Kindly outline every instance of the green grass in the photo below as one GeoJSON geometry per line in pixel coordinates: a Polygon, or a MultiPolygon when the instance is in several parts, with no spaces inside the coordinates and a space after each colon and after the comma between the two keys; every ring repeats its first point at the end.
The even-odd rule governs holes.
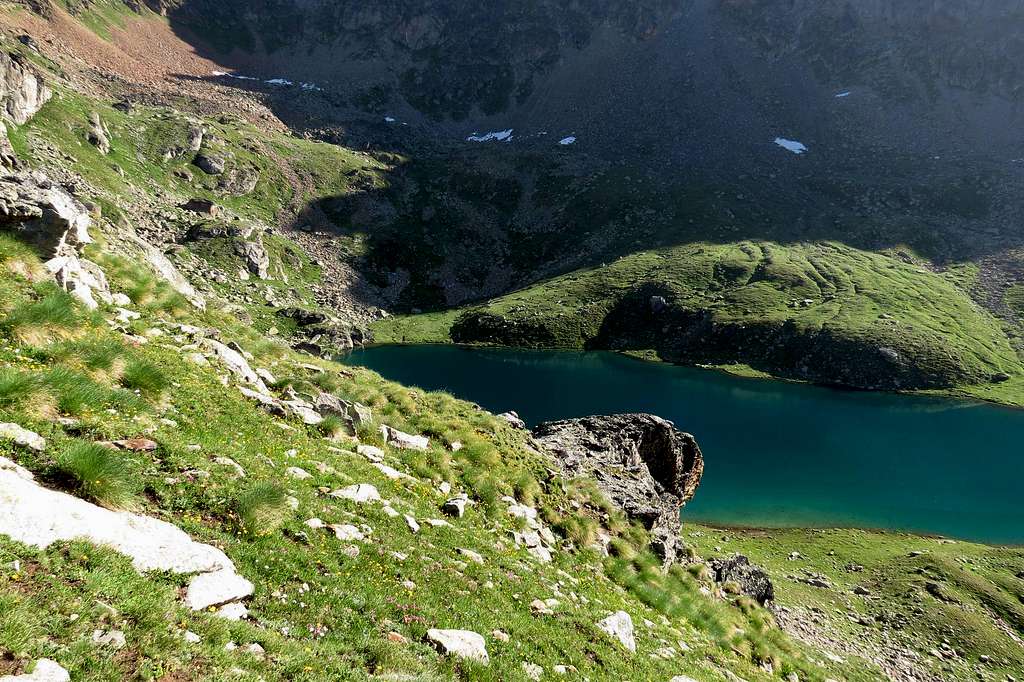
{"type": "Polygon", "coordinates": [[[281,486],[271,482],[259,482],[247,488],[236,500],[236,510],[242,530],[252,535],[268,535],[275,532],[286,520],[288,515],[287,494],[281,486]]]}
{"type": "Polygon", "coordinates": [[[381,320],[372,325],[378,342],[449,342],[454,339],[533,346],[573,348],[607,347],[628,351],[654,353],[659,358],[720,366],[746,365],[758,372],[801,378],[794,368],[749,352],[758,345],[740,343],[734,350],[728,340],[690,342],[692,318],[726,333],[724,339],[756,329],[781,336],[798,353],[818,335],[829,334],[835,348],[844,348],[849,356],[874,353],[879,346],[893,348],[932,381],[949,386],[986,385],[992,375],[1003,372],[1019,378],[1024,370],[999,323],[946,278],[900,260],[833,243],[782,245],[765,242],[742,242],[722,245],[695,244],[630,255],[602,267],[570,273],[475,306],[453,311],[381,320]],[[651,295],[663,295],[682,324],[669,331],[644,326],[651,295]],[[495,333],[480,320],[498,320],[501,329],[495,333]]]}
{"type": "Polygon", "coordinates": [[[68,294],[51,286],[40,287],[39,296],[17,304],[0,321],[0,331],[19,343],[29,346],[40,346],[52,341],[70,338],[77,333],[83,316],[76,301],[68,294]]]}
{"type": "Polygon", "coordinates": [[[133,360],[127,364],[120,379],[121,385],[130,390],[136,391],[142,395],[150,399],[158,398],[168,387],[170,383],[169,379],[161,369],[151,363],[141,360],[133,360]]]}
{"type": "Polygon", "coordinates": [[[104,445],[83,442],[73,445],[57,459],[56,466],[60,475],[69,479],[76,493],[84,498],[111,509],[125,509],[133,506],[136,498],[137,478],[133,469],[134,465],[123,453],[104,445]]]}

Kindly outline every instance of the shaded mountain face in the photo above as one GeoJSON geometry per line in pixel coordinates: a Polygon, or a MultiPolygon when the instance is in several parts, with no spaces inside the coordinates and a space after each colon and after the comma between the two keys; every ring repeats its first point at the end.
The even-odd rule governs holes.
{"type": "Polygon", "coordinates": [[[299,94],[283,93],[274,105],[288,123],[340,142],[409,152],[412,161],[396,168],[388,191],[311,206],[296,223],[368,233],[368,271],[400,308],[444,306],[498,293],[551,274],[594,264],[645,248],[707,240],[769,239],[787,242],[829,239],[872,250],[907,246],[939,264],[994,257],[1021,246],[1024,141],[1020,137],[1024,53],[1024,4],[987,0],[633,0],[626,2],[403,0],[373,3],[317,0],[146,0],[202,51],[241,74],[311,85],[299,94]]]}

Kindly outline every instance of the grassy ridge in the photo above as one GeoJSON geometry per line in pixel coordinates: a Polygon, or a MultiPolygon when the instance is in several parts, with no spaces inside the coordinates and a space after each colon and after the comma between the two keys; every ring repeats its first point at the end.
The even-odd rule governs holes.
{"type": "MultiPolygon", "coordinates": [[[[999,323],[945,277],[899,259],[833,243],[781,245],[767,242],[743,242],[722,245],[693,244],[626,256],[603,267],[567,274],[467,309],[380,321],[373,327],[378,341],[448,342],[461,315],[489,314],[507,322],[509,327],[520,328],[526,344],[574,348],[592,347],[621,303],[636,292],[657,293],[678,310],[705,313],[712,324],[739,327],[754,325],[787,326],[798,335],[828,330],[835,338],[864,346],[891,347],[928,372],[951,377],[958,384],[988,383],[991,375],[1002,372],[1019,377],[1022,371],[1020,362],[999,323]]],[[[739,354],[727,362],[744,363],[752,359],[739,354]]],[[[639,308],[647,304],[646,299],[637,301],[639,308]]],[[[645,347],[623,346],[633,351],[645,347]]]]}

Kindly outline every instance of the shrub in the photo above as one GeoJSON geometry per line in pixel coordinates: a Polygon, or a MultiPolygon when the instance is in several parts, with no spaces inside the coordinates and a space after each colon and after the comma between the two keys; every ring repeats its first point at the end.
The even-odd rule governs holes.
{"type": "Polygon", "coordinates": [[[19,343],[31,346],[41,346],[55,340],[72,338],[78,331],[83,321],[74,299],[68,293],[58,290],[52,290],[40,299],[19,303],[0,323],[0,328],[13,339],[19,343]]]}
{"type": "Polygon", "coordinates": [[[269,535],[278,529],[284,521],[287,515],[287,496],[285,490],[278,485],[268,482],[261,482],[253,485],[237,497],[235,508],[242,531],[252,535],[269,535]]]}
{"type": "Polygon", "coordinates": [[[120,382],[125,388],[136,391],[149,398],[157,398],[168,387],[169,381],[163,371],[151,363],[140,360],[132,360],[126,367],[120,382]]]}
{"type": "Polygon", "coordinates": [[[130,461],[119,452],[105,446],[93,443],[77,443],[57,459],[57,467],[60,473],[69,478],[79,495],[110,509],[126,509],[133,506],[137,487],[135,474],[130,461]]]}

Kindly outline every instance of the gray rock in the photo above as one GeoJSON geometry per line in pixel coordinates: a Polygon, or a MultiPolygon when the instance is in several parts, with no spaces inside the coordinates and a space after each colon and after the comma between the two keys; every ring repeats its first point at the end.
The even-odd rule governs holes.
{"type": "Polygon", "coordinates": [[[385,440],[388,444],[401,449],[415,450],[422,451],[429,448],[429,439],[423,436],[414,435],[403,432],[386,425],[380,425],[380,431],[385,440]]]}
{"type": "Polygon", "coordinates": [[[15,231],[24,239],[37,247],[45,259],[76,254],[78,247],[93,242],[88,231],[93,221],[86,207],[62,187],[54,183],[43,173],[8,173],[0,175],[0,223],[6,229],[15,231]]]}
{"type": "Polygon", "coordinates": [[[45,450],[46,444],[46,440],[37,434],[18,425],[13,423],[0,423],[0,439],[4,439],[12,441],[17,445],[41,452],[45,450]]]}
{"type": "Polygon", "coordinates": [[[19,125],[24,124],[51,98],[52,92],[35,68],[26,60],[17,54],[12,54],[0,51],[0,117],[19,125]]]}
{"type": "Polygon", "coordinates": [[[515,428],[525,430],[526,426],[525,422],[520,417],[516,411],[509,411],[495,416],[507,422],[515,428]]]}
{"type": "Polygon", "coordinates": [[[636,652],[636,645],[632,620],[628,613],[621,611],[617,611],[597,623],[597,627],[604,632],[621,643],[621,645],[631,652],[636,652]]]}
{"type": "Polygon", "coordinates": [[[127,644],[124,632],[119,630],[111,630],[106,632],[98,629],[93,631],[92,638],[92,643],[102,646],[108,646],[114,649],[121,649],[127,644]]]}
{"type": "Polygon", "coordinates": [[[751,564],[746,556],[737,554],[730,558],[715,560],[708,563],[714,574],[715,581],[720,583],[733,582],[738,584],[743,594],[751,597],[763,605],[767,602],[774,599],[774,588],[766,571],[758,566],[751,564]]]}
{"type": "Polygon", "coordinates": [[[463,517],[469,499],[465,496],[459,496],[448,500],[442,505],[441,510],[448,515],[457,518],[463,517]]]}
{"type": "Polygon", "coordinates": [[[489,659],[484,638],[479,634],[471,631],[459,630],[452,630],[430,629],[427,633],[427,639],[443,654],[476,661],[485,665],[489,664],[489,659]]]}
{"type": "Polygon", "coordinates": [[[237,254],[245,260],[246,266],[251,273],[262,279],[269,279],[269,274],[270,260],[269,255],[261,243],[254,241],[240,241],[235,243],[235,250],[237,254]]]}
{"type": "Polygon", "coordinates": [[[360,504],[381,501],[382,499],[376,487],[370,484],[364,483],[350,486],[330,492],[329,495],[336,498],[349,500],[360,504]]]}
{"type": "Polygon", "coordinates": [[[99,152],[104,155],[109,154],[111,147],[107,131],[97,112],[91,112],[89,121],[90,125],[86,136],[89,143],[96,147],[99,152]]]}
{"type": "Polygon", "coordinates": [[[208,153],[200,153],[195,156],[193,162],[196,166],[209,175],[219,175],[224,172],[226,165],[225,159],[219,155],[208,153]]]}
{"type": "Polygon", "coordinates": [[[594,479],[605,494],[632,519],[639,521],[649,530],[653,549],[668,564],[675,562],[683,550],[680,536],[680,508],[693,497],[703,472],[703,457],[694,437],[677,430],[671,422],[649,414],[624,414],[609,416],[596,416],[541,424],[533,430],[538,443],[551,453],[567,478],[585,477],[594,479]]]}

